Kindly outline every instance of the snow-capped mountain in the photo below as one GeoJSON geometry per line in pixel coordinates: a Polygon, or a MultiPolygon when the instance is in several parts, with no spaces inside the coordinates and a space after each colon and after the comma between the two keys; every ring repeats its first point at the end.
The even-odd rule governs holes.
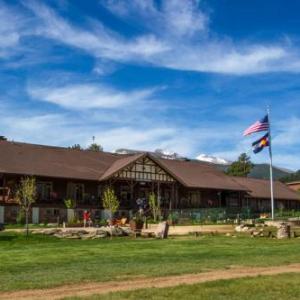
{"type": "MultiPolygon", "coordinates": [[[[165,149],[157,149],[153,152],[150,152],[154,155],[161,158],[170,159],[184,159],[180,155],[173,151],[165,149]]],[[[114,152],[118,154],[133,154],[145,152],[145,151],[122,148],[120,149],[116,149],[114,152]]]]}
{"type": "Polygon", "coordinates": [[[226,165],[230,165],[231,163],[231,161],[226,160],[226,159],[213,156],[212,156],[205,154],[201,154],[197,156],[196,159],[200,161],[203,161],[216,164],[226,165]]]}

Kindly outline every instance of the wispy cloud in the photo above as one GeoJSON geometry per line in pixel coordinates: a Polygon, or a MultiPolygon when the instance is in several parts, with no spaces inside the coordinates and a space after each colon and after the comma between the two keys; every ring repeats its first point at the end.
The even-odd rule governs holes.
{"type": "Polygon", "coordinates": [[[274,137],[274,145],[280,147],[280,146],[284,148],[294,146],[300,146],[299,134],[300,132],[300,118],[295,117],[291,118],[290,118],[277,122],[276,127],[277,133],[274,137]]]}
{"type": "Polygon", "coordinates": [[[21,31],[24,24],[23,16],[14,14],[13,10],[10,9],[4,5],[0,2],[0,58],[5,58],[9,57],[15,53],[14,50],[19,43],[22,33],[21,31]]]}
{"type": "Polygon", "coordinates": [[[164,1],[163,0],[159,8],[158,2],[152,0],[146,1],[136,0],[132,0],[129,6],[126,1],[112,0],[102,0],[101,4],[114,14],[122,18],[130,19],[139,23],[140,26],[150,29],[160,36],[164,36],[183,37],[184,39],[193,37],[196,34],[205,32],[207,28],[208,16],[198,9],[199,1],[192,1],[172,0],[164,1]],[[145,22],[146,20],[150,22],[145,22]]]}
{"type": "Polygon", "coordinates": [[[156,89],[155,88],[149,89],[135,90],[127,92],[114,89],[114,88],[101,84],[93,84],[69,84],[62,86],[48,86],[44,87],[29,85],[27,89],[29,95],[33,98],[37,100],[49,102],[65,108],[78,110],[82,109],[101,108],[118,108],[131,105],[137,105],[153,96],[156,89]]]}
{"type": "Polygon", "coordinates": [[[226,36],[222,37],[210,32],[208,26],[208,18],[201,10],[198,1],[189,0],[185,1],[174,0],[170,1],[163,1],[160,10],[154,2],[133,1],[130,10],[125,1],[106,1],[102,4],[118,16],[126,17],[133,13],[136,18],[141,18],[144,24],[152,24],[144,34],[130,37],[125,37],[116,32],[109,29],[99,21],[93,20],[84,28],[75,25],[61,17],[52,9],[43,4],[32,1],[26,2],[26,6],[33,12],[38,20],[37,28],[35,34],[53,39],[70,46],[78,48],[98,58],[103,58],[123,62],[150,64],[171,69],[234,74],[248,74],[283,71],[288,72],[300,72],[299,50],[289,43],[280,42],[269,44],[265,43],[255,44],[245,41],[239,44],[232,41],[226,36]]]}
{"type": "Polygon", "coordinates": [[[34,34],[41,36],[50,38],[60,42],[83,50],[99,58],[103,58],[121,61],[146,58],[153,55],[166,51],[168,48],[162,41],[158,41],[154,35],[150,34],[136,37],[128,40],[117,33],[107,28],[101,22],[93,20],[88,28],[81,28],[72,24],[61,17],[52,9],[43,4],[34,1],[30,1],[25,4],[35,15],[38,19],[37,28],[34,34]]]}

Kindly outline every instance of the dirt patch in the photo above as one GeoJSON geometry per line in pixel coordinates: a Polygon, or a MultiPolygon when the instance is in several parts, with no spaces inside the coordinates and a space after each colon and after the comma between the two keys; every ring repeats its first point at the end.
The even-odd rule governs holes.
{"type": "Polygon", "coordinates": [[[0,300],[7,299],[12,300],[16,299],[35,300],[39,299],[48,300],[59,299],[72,296],[89,296],[95,294],[105,294],[111,292],[134,290],[144,288],[156,288],[171,287],[183,284],[193,284],[226,279],[232,279],[246,277],[255,277],[261,275],[275,275],[285,273],[300,273],[300,263],[281,266],[265,267],[237,267],[225,270],[216,270],[202,273],[150,278],[139,278],[118,282],[90,283],[70,285],[61,286],[56,288],[29,290],[24,290],[13,292],[0,293],[0,300]]]}

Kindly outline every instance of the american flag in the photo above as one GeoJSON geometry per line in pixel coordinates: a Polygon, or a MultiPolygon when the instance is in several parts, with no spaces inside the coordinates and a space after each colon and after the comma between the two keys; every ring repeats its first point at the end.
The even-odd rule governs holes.
{"type": "Polygon", "coordinates": [[[268,116],[267,114],[264,118],[259,121],[257,121],[244,131],[243,135],[246,136],[256,132],[266,131],[269,130],[269,123],[268,116]]]}

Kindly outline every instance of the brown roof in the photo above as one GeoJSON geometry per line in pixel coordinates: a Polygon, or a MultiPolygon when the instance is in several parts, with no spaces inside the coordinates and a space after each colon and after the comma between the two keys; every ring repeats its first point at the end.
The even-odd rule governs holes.
{"type": "MultiPolygon", "coordinates": [[[[193,161],[186,161],[162,159],[157,158],[147,153],[142,153],[130,155],[118,155],[112,153],[70,149],[59,147],[46,146],[4,141],[0,141],[0,173],[29,175],[64,178],[101,181],[107,179],[120,170],[142,157],[147,155],[174,178],[186,187],[195,188],[203,188],[223,190],[229,190],[248,191],[252,197],[261,198],[270,198],[269,181],[256,179],[233,177],[228,176],[210,164],[193,161]]],[[[274,189],[276,199],[295,199],[299,200],[299,195],[280,182],[276,182],[274,189]]]]}
{"type": "Polygon", "coordinates": [[[140,154],[136,154],[120,158],[113,163],[106,171],[101,177],[100,180],[105,180],[109,178],[117,172],[122,169],[129,165],[138,159],[146,155],[144,154],[146,153],[138,153],[140,154]]]}
{"type": "Polygon", "coordinates": [[[65,148],[14,142],[0,141],[0,173],[18,174],[76,179],[95,180],[106,180],[115,173],[141,157],[147,155],[174,178],[187,187],[220,189],[233,190],[245,190],[245,187],[240,185],[220,171],[210,165],[203,163],[188,161],[182,161],[162,159],[158,159],[146,153],[142,153],[131,155],[120,155],[109,153],[78,150],[65,148]]]}
{"type": "Polygon", "coordinates": [[[64,148],[29,144],[23,143],[0,141],[0,173],[20,174],[29,175],[53,177],[78,179],[93,180],[98,180],[104,173],[115,161],[119,159],[119,156],[110,153],[100,152],[86,151],[64,148]]]}
{"type": "Polygon", "coordinates": [[[221,171],[211,164],[198,162],[199,161],[186,161],[163,159],[157,159],[166,170],[186,186],[194,188],[209,188],[222,190],[230,190],[247,191],[247,188],[239,184],[230,177],[226,175],[221,171]]]}
{"type": "MultiPolygon", "coordinates": [[[[268,180],[250,178],[240,177],[232,177],[233,181],[234,180],[241,185],[245,186],[249,191],[248,193],[251,197],[256,198],[261,198],[270,199],[270,181],[268,180]]],[[[274,198],[276,199],[289,200],[300,200],[300,195],[286,185],[278,181],[274,181],[274,198]]]]}
{"type": "Polygon", "coordinates": [[[300,181],[294,181],[292,182],[288,182],[285,184],[290,185],[296,185],[300,184],[300,181]]]}

